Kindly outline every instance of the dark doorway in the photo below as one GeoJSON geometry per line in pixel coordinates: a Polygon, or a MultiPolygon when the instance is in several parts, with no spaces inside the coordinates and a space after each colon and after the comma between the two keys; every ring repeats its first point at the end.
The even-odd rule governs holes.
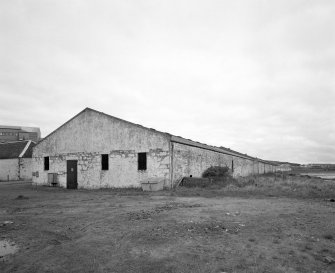
{"type": "Polygon", "coordinates": [[[78,185],[77,180],[77,160],[67,160],[67,189],[77,189],[78,185]]]}

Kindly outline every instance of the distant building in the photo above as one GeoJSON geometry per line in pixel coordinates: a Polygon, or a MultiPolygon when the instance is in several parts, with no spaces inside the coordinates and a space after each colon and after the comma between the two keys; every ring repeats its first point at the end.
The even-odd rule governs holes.
{"type": "Polygon", "coordinates": [[[32,180],[32,149],[36,144],[30,140],[25,141],[17,141],[4,143],[0,143],[0,181],[19,180],[32,180]]]}
{"type": "Polygon", "coordinates": [[[287,172],[292,171],[291,165],[289,164],[279,164],[281,165],[277,166],[277,171],[287,172]]]}
{"type": "Polygon", "coordinates": [[[335,168],[335,164],[328,164],[316,163],[313,163],[304,165],[306,168],[315,169],[330,170],[334,170],[335,168]]]}
{"type": "Polygon", "coordinates": [[[36,143],[39,141],[41,137],[41,133],[39,128],[35,127],[28,127],[16,126],[0,125],[0,143],[3,143],[16,141],[31,140],[35,142],[36,143]]]}

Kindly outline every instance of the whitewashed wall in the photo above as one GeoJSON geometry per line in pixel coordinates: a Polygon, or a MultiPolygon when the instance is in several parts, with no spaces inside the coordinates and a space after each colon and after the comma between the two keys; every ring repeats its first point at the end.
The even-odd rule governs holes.
{"type": "Polygon", "coordinates": [[[66,187],[66,160],[78,160],[78,188],[126,187],[140,187],[140,180],[150,177],[157,177],[165,179],[166,186],[169,186],[170,177],[169,136],[164,134],[125,122],[105,115],[98,112],[87,109],[34,147],[33,152],[33,172],[38,172],[38,177],[33,175],[33,182],[37,184],[48,184],[48,173],[57,173],[59,182],[61,186],[66,187]],[[147,152],[147,171],[138,171],[137,158],[139,152],[147,152]],[[101,154],[109,154],[109,170],[101,170],[101,154]],[[50,156],[50,170],[44,171],[44,157],[50,156]]]}
{"type": "Polygon", "coordinates": [[[19,159],[15,158],[16,159],[0,159],[0,181],[17,180],[19,180],[19,159]]]}
{"type": "Polygon", "coordinates": [[[19,161],[19,176],[20,180],[32,180],[32,158],[20,158],[19,161]]]}

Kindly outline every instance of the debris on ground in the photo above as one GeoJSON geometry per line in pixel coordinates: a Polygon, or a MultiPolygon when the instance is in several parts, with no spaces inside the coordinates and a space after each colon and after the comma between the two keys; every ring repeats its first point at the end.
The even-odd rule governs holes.
{"type": "MultiPolygon", "coordinates": [[[[190,222],[179,223],[181,224],[170,226],[158,226],[152,229],[149,234],[161,237],[168,237],[173,234],[177,234],[180,238],[184,237],[195,236],[219,236],[225,234],[238,234],[240,230],[240,227],[231,223],[225,222],[225,223],[217,221],[211,222],[196,222],[188,221],[190,222]]],[[[140,237],[139,233],[136,237],[140,237]]],[[[142,236],[147,236],[146,234],[142,236]]]]}
{"type": "Polygon", "coordinates": [[[13,242],[8,240],[1,240],[0,243],[0,260],[1,262],[5,262],[10,255],[15,254],[18,250],[19,249],[17,245],[13,242]]]}
{"type": "Polygon", "coordinates": [[[11,221],[5,221],[1,223],[0,222],[0,226],[4,226],[9,225],[15,223],[11,221]]]}
{"type": "Polygon", "coordinates": [[[29,199],[29,197],[23,195],[19,195],[14,199],[19,200],[29,199]]]}
{"type": "Polygon", "coordinates": [[[325,256],[327,257],[324,257],[324,261],[329,264],[331,264],[335,263],[335,259],[329,256],[325,256]]]}
{"type": "Polygon", "coordinates": [[[241,212],[237,211],[235,212],[226,212],[226,215],[235,217],[241,214],[239,213],[241,212]]]}
{"type": "Polygon", "coordinates": [[[171,203],[167,203],[164,205],[155,207],[155,208],[148,210],[143,210],[135,211],[127,213],[129,220],[151,220],[152,217],[165,211],[168,211],[181,208],[194,208],[201,207],[201,205],[199,204],[186,204],[173,202],[171,203]]]}

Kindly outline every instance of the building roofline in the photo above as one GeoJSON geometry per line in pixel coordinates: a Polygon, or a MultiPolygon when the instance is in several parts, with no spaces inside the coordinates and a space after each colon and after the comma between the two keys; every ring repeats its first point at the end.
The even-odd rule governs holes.
{"type": "Polygon", "coordinates": [[[6,144],[19,142],[23,142],[27,141],[27,142],[30,140],[18,140],[16,141],[12,141],[4,142],[0,142],[0,144],[6,144]]]}
{"type": "Polygon", "coordinates": [[[200,148],[218,152],[221,153],[230,155],[241,158],[252,160],[256,160],[260,162],[273,165],[274,164],[266,161],[256,158],[236,152],[232,151],[232,152],[226,150],[218,147],[212,146],[191,140],[187,139],[164,132],[158,131],[152,128],[150,128],[119,118],[96,110],[88,107],[87,107],[67,121],[49,134],[36,144],[34,148],[36,147],[46,139],[50,137],[50,136],[73,120],[86,111],[91,111],[108,117],[137,127],[143,129],[148,130],[152,132],[161,134],[169,138],[170,141],[200,148]]]}
{"type": "Polygon", "coordinates": [[[30,139],[24,148],[19,156],[19,158],[22,158],[28,149],[32,142],[30,139]]]}
{"type": "Polygon", "coordinates": [[[12,129],[21,130],[21,126],[16,126],[4,125],[0,125],[0,129],[12,129]]]}
{"type": "Polygon", "coordinates": [[[107,114],[103,112],[98,111],[94,109],[88,107],[84,109],[84,111],[87,110],[93,111],[93,112],[101,114],[106,116],[117,120],[143,129],[148,130],[152,132],[153,132],[165,135],[166,136],[171,137],[171,134],[170,134],[166,132],[159,131],[155,129],[146,127],[142,125],[125,120],[111,115],[107,114]]]}
{"type": "Polygon", "coordinates": [[[224,149],[218,147],[212,146],[198,142],[178,136],[175,136],[169,133],[165,132],[163,132],[134,123],[102,112],[96,110],[88,107],[86,107],[82,112],[86,110],[89,110],[112,118],[129,124],[143,129],[149,130],[153,132],[162,134],[169,137],[172,142],[178,142],[182,144],[188,145],[205,149],[219,152],[225,154],[227,154],[241,158],[252,160],[256,160],[259,162],[273,165],[273,164],[269,162],[264,160],[239,153],[234,151],[230,152],[224,149]],[[185,144],[188,143],[190,144],[185,144]]]}
{"type": "Polygon", "coordinates": [[[248,159],[252,159],[252,158],[245,156],[240,155],[233,152],[228,152],[225,150],[218,147],[212,146],[198,142],[188,139],[187,139],[180,137],[171,135],[171,141],[176,143],[180,143],[181,144],[195,147],[213,151],[237,157],[248,159]]]}
{"type": "Polygon", "coordinates": [[[0,128],[15,129],[27,128],[34,129],[40,129],[39,127],[25,126],[21,126],[5,125],[1,125],[0,123],[0,128]]]}
{"type": "Polygon", "coordinates": [[[171,139],[171,141],[177,143],[200,148],[217,152],[245,159],[259,162],[272,165],[274,166],[276,165],[272,163],[265,160],[260,159],[256,157],[254,157],[237,152],[233,150],[230,150],[230,151],[226,148],[224,148],[212,146],[198,142],[188,139],[183,138],[178,136],[173,136],[172,134],[171,139]]]}
{"type": "Polygon", "coordinates": [[[58,127],[42,139],[41,141],[37,142],[37,143],[34,148],[36,147],[46,139],[50,137],[52,135],[57,131],[59,130],[69,123],[74,119],[80,115],[81,114],[89,108],[85,108],[85,109],[81,111],[70,119],[68,120],[64,123],[58,127]]]}
{"type": "Polygon", "coordinates": [[[40,141],[39,141],[35,147],[39,145],[41,143],[46,139],[52,135],[57,131],[66,125],[73,120],[86,111],[91,111],[96,113],[101,114],[108,117],[137,127],[157,133],[162,134],[170,138],[171,135],[170,134],[155,130],[156,129],[145,127],[141,125],[127,121],[122,119],[96,110],[88,107],[87,107],[81,111],[73,117],[64,123],[49,134],[46,136],[40,141]]]}
{"type": "MultiPolygon", "coordinates": [[[[5,149],[9,147],[14,147],[15,151],[14,156],[12,154],[6,157],[2,158],[2,154],[0,160],[7,159],[12,159],[23,158],[33,143],[34,145],[35,143],[35,142],[31,140],[23,140],[21,141],[14,141],[2,143],[0,143],[0,145],[3,145],[0,148],[5,149]],[[23,144],[19,146],[20,149],[15,148],[15,146],[18,144],[23,144]]],[[[11,152],[13,152],[12,148],[10,148],[11,152]]]]}

